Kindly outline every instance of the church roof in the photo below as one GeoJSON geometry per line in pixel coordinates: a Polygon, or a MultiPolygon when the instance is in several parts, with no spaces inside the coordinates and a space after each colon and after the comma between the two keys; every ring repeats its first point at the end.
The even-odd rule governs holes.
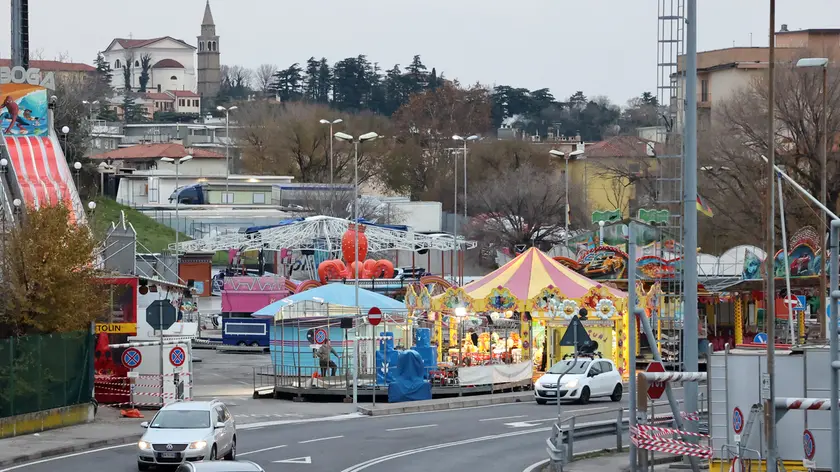
{"type": "Polygon", "coordinates": [[[137,39],[115,38],[109,45],[106,51],[110,51],[117,43],[124,49],[134,49],[143,48],[164,40],[171,40],[176,42],[187,48],[196,49],[195,47],[182,40],[174,38],[170,36],[165,36],[148,39],[137,39]]]}
{"type": "Polygon", "coordinates": [[[152,66],[153,69],[174,68],[181,69],[185,67],[179,62],[172,59],[163,59],[152,66]]]}
{"type": "Polygon", "coordinates": [[[209,2],[209,0],[207,0],[207,1],[202,22],[202,26],[206,26],[215,25],[212,14],[209,2]]]}

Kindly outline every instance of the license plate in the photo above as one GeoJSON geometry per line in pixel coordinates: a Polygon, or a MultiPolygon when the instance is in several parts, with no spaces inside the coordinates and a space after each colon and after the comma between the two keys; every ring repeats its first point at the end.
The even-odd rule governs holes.
{"type": "Polygon", "coordinates": [[[543,395],[548,396],[556,396],[556,392],[554,391],[547,391],[543,393],[545,394],[543,395]]]}
{"type": "Polygon", "coordinates": [[[163,452],[165,453],[161,453],[161,457],[164,458],[169,459],[173,459],[178,457],[178,454],[174,452],[163,452]]]}

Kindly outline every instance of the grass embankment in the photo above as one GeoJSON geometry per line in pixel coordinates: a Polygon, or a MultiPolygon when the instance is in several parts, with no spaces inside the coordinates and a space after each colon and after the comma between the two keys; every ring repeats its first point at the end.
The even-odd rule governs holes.
{"type": "MultiPolygon", "coordinates": [[[[170,243],[175,243],[175,231],[167,226],[156,221],[152,218],[132,208],[122,205],[111,199],[105,198],[96,199],[97,206],[92,219],[92,226],[96,235],[102,238],[106,236],[111,224],[120,220],[120,211],[124,211],[127,222],[131,223],[136,232],[138,245],[137,252],[142,253],[148,252],[157,253],[166,251],[170,243]]],[[[182,233],[178,236],[181,241],[192,239],[182,233]]]]}

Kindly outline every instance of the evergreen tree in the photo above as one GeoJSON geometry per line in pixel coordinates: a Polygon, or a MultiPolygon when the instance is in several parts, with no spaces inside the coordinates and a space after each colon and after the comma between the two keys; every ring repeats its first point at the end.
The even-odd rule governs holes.
{"type": "Polygon", "coordinates": [[[136,104],[135,99],[131,93],[126,93],[123,98],[122,109],[123,107],[123,121],[126,123],[138,123],[147,121],[146,117],[142,108],[136,104]]]}
{"type": "Polygon", "coordinates": [[[97,120],[103,120],[109,122],[115,122],[119,120],[119,118],[116,110],[108,104],[106,103],[99,107],[97,115],[97,120]]]}
{"type": "Polygon", "coordinates": [[[330,102],[332,89],[332,79],[333,75],[332,70],[326,58],[322,58],[319,62],[318,73],[316,102],[325,104],[330,102]]]}
{"type": "Polygon", "coordinates": [[[105,59],[103,54],[99,52],[94,62],[96,67],[96,82],[99,87],[110,89],[113,78],[113,71],[110,64],[105,59]]]}
{"type": "Polygon", "coordinates": [[[297,100],[303,98],[304,86],[304,82],[303,71],[297,62],[286,69],[280,70],[276,73],[272,89],[276,91],[276,94],[283,102],[297,100]]]}
{"type": "Polygon", "coordinates": [[[428,88],[430,89],[434,89],[438,87],[439,85],[439,80],[437,76],[436,68],[433,67],[428,79],[428,88]]]}
{"type": "Polygon", "coordinates": [[[319,70],[320,62],[313,57],[310,57],[307,61],[305,76],[304,99],[310,102],[318,102],[319,84],[319,70]]]}
{"type": "Polygon", "coordinates": [[[426,66],[422,63],[420,55],[414,55],[412,62],[406,69],[407,74],[411,80],[411,93],[415,93],[421,91],[426,88],[428,88],[428,75],[426,66]]]}

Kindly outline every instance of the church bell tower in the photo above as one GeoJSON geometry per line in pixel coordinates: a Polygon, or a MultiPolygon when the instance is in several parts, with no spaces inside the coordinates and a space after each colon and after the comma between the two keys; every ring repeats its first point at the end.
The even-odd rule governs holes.
{"type": "Polygon", "coordinates": [[[197,93],[205,100],[210,101],[215,100],[220,88],[221,80],[220,64],[219,37],[216,33],[216,28],[210,7],[209,0],[207,1],[201,26],[201,34],[197,37],[198,41],[197,62],[197,93]]]}

